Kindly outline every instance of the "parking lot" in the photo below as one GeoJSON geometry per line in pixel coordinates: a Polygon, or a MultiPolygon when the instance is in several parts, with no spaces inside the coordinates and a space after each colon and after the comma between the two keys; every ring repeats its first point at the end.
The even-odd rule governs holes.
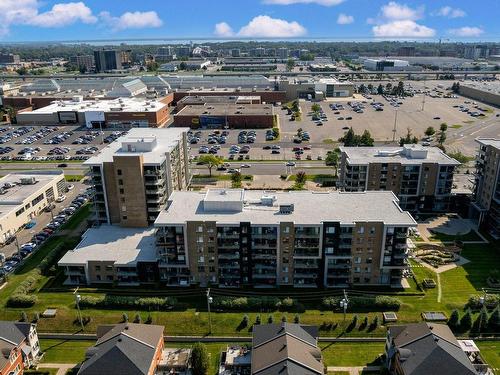
{"type": "MultiPolygon", "coordinates": [[[[294,141],[300,128],[309,136],[299,145],[302,149],[301,160],[314,160],[323,159],[332,146],[332,141],[337,141],[351,126],[358,135],[367,129],[378,144],[390,143],[394,137],[397,143],[410,129],[413,135],[422,138],[426,129],[431,125],[436,131],[444,121],[448,125],[447,140],[444,146],[450,145],[454,148],[464,149],[468,155],[474,155],[476,146],[473,139],[479,136],[495,136],[495,121],[498,111],[488,106],[459,96],[450,98],[441,97],[451,83],[438,81],[426,82],[411,81],[406,83],[416,92],[414,97],[388,99],[376,94],[356,95],[355,99],[350,98],[330,99],[318,103],[325,116],[320,123],[313,119],[311,107],[316,103],[300,100],[302,115],[301,121],[291,121],[287,111],[276,105],[275,110],[279,118],[280,135],[278,140],[269,140],[265,129],[244,129],[254,132],[252,141],[240,139],[241,130],[235,129],[228,130],[223,142],[219,142],[222,135],[222,129],[216,135],[214,130],[192,131],[198,134],[199,141],[190,145],[190,154],[194,158],[205,152],[216,151],[217,155],[230,158],[232,145],[235,160],[285,160],[294,159],[296,155],[292,148],[297,147],[294,141]],[[373,102],[380,103],[374,107],[373,102]],[[244,152],[239,152],[245,146],[244,152]]],[[[45,127],[41,126],[8,126],[0,126],[0,160],[53,160],[62,163],[67,160],[85,160],[105,146],[107,142],[113,140],[124,132],[113,129],[106,129],[102,132],[74,126],[45,127]]],[[[380,82],[370,82],[375,88],[380,82]]],[[[382,81],[381,85],[386,85],[388,81],[382,81]]]]}
{"type": "Polygon", "coordinates": [[[112,141],[125,133],[124,131],[112,130],[97,131],[74,126],[28,126],[6,125],[0,127],[0,160],[8,161],[11,160],[17,160],[21,161],[26,160],[42,161],[47,160],[85,160],[112,141]]]}
{"type": "Polygon", "coordinates": [[[18,266],[21,261],[35,251],[44,241],[57,232],[59,227],[65,223],[72,215],[74,215],[83,204],[87,203],[90,196],[87,186],[81,183],[75,183],[71,189],[65,193],[65,199],[60,202],[56,202],[52,208],[52,213],[49,209],[44,211],[33,220],[34,226],[29,225],[16,234],[17,240],[10,243],[0,248],[0,271],[11,272],[18,266]]]}
{"type": "MultiPolygon", "coordinates": [[[[280,112],[280,121],[282,133],[289,137],[293,137],[299,127],[311,133],[311,142],[321,142],[328,139],[336,140],[342,136],[348,128],[352,127],[355,132],[360,134],[367,128],[375,140],[381,142],[390,142],[393,138],[393,131],[396,124],[395,138],[397,142],[400,137],[404,137],[409,128],[413,135],[422,138],[427,128],[431,126],[438,130],[441,123],[447,123],[450,132],[467,128],[479,119],[461,110],[458,106],[463,105],[473,111],[483,113],[487,116],[493,116],[486,112],[481,112],[473,107],[478,105],[463,97],[451,98],[433,98],[425,95],[425,103],[421,94],[413,97],[399,98],[397,107],[392,105],[380,95],[370,95],[370,99],[365,98],[355,101],[363,106],[362,113],[356,113],[347,101],[330,101],[318,103],[328,118],[321,120],[321,125],[317,126],[317,121],[313,121],[311,108],[314,103],[303,101],[299,104],[303,113],[301,121],[291,121],[285,110],[280,112]],[[333,109],[328,105],[337,103],[342,104],[342,109],[333,109]],[[382,110],[378,110],[370,104],[372,102],[380,103],[382,110]]],[[[480,108],[491,110],[489,106],[479,104],[480,108]]]]}

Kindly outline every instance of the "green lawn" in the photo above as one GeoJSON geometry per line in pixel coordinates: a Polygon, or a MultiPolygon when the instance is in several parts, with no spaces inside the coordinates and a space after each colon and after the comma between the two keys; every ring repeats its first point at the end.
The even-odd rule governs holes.
{"type": "Polygon", "coordinates": [[[320,343],[325,366],[356,366],[379,365],[380,363],[378,360],[379,356],[384,353],[384,342],[343,343],[320,343]]]}
{"type": "Polygon", "coordinates": [[[59,369],[57,368],[41,368],[38,370],[26,370],[22,373],[25,375],[36,374],[40,374],[40,372],[47,373],[45,374],[52,375],[56,375],[59,369]]]}
{"type": "Polygon", "coordinates": [[[496,369],[495,373],[500,374],[500,342],[496,341],[475,341],[480,350],[483,358],[488,364],[491,368],[496,369]]]}
{"type": "Polygon", "coordinates": [[[71,341],[51,339],[41,339],[40,344],[41,348],[44,353],[43,362],[48,363],[79,363],[84,360],[86,349],[95,344],[95,341],[89,341],[77,340],[71,341]]]}

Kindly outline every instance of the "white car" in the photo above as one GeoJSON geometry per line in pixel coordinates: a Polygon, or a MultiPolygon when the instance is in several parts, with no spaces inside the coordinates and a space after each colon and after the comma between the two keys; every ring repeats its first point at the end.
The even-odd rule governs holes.
{"type": "Polygon", "coordinates": [[[56,202],[60,203],[64,201],[66,198],[66,196],[64,195],[59,196],[56,200],[56,202]]]}
{"type": "Polygon", "coordinates": [[[296,164],[295,162],[291,161],[290,161],[286,163],[286,166],[290,167],[294,167],[296,164]]]}
{"type": "Polygon", "coordinates": [[[249,164],[243,164],[239,167],[244,168],[249,168],[252,166],[249,164]]]}

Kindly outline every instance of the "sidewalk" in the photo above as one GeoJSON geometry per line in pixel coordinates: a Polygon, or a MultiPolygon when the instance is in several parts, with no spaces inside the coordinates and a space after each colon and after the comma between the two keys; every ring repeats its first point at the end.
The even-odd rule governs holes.
{"type": "Polygon", "coordinates": [[[58,371],[56,375],[65,375],[68,371],[69,370],[73,369],[78,364],[70,364],[50,363],[41,363],[36,367],[41,368],[56,368],[59,370],[58,371]]]}
{"type": "Polygon", "coordinates": [[[346,372],[350,374],[351,375],[359,375],[364,371],[371,371],[377,374],[380,370],[380,366],[374,366],[346,367],[340,367],[328,366],[327,369],[328,372],[338,371],[339,372],[346,372]]]}

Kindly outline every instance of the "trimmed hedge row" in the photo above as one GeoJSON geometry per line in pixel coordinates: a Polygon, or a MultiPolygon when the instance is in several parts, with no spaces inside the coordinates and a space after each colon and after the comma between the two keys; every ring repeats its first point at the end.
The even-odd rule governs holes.
{"type": "Polygon", "coordinates": [[[274,297],[215,297],[213,301],[212,305],[215,310],[232,311],[295,311],[297,312],[306,311],[303,305],[297,301],[289,297],[281,299],[274,297]]]}
{"type": "Polygon", "coordinates": [[[36,285],[39,279],[32,276],[28,276],[24,281],[20,283],[10,296],[7,301],[7,307],[30,307],[34,305],[37,301],[37,296],[29,294],[36,290],[36,285]]]}
{"type": "MultiPolygon", "coordinates": [[[[393,297],[389,296],[380,295],[378,296],[355,296],[349,297],[349,309],[367,309],[390,310],[399,310],[402,303],[398,298],[393,297]]],[[[337,297],[327,297],[322,300],[322,304],[324,308],[331,310],[338,309],[340,308],[340,301],[344,298],[341,296],[337,297]]]]}
{"type": "Polygon", "coordinates": [[[140,298],[124,296],[113,296],[107,295],[102,297],[88,296],[82,296],[80,302],[80,308],[131,308],[143,310],[165,310],[172,309],[177,303],[177,299],[170,297],[161,298],[157,297],[148,297],[140,298]]]}

